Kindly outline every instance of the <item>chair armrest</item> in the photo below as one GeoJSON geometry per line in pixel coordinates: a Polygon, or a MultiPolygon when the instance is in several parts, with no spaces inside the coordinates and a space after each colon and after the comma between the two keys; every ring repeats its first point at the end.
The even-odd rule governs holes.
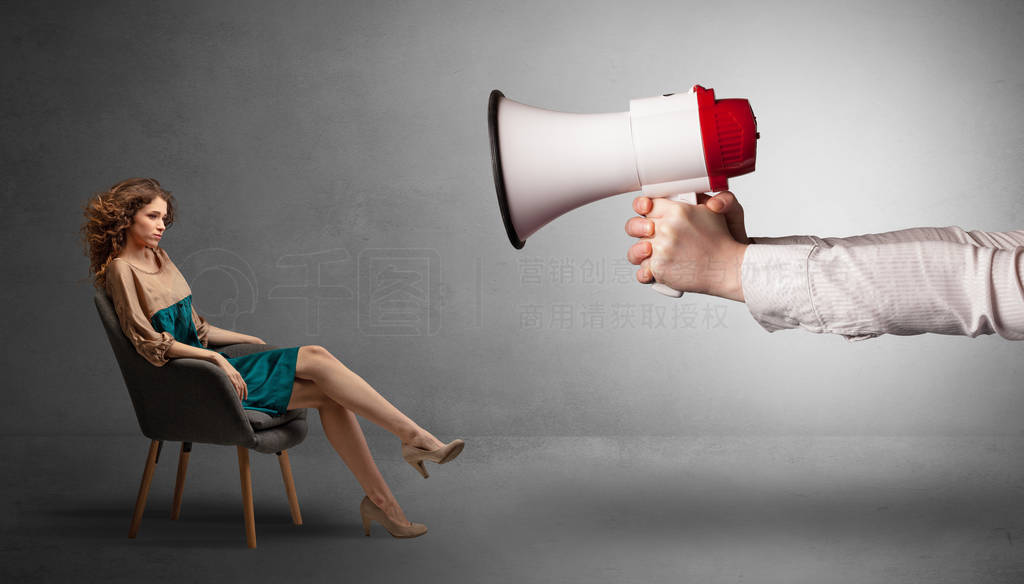
{"type": "Polygon", "coordinates": [[[129,388],[142,433],[151,439],[251,446],[257,443],[255,434],[244,413],[233,385],[225,373],[213,363],[198,359],[181,357],[172,359],[161,367],[149,367],[135,373],[142,375],[129,388]]]}

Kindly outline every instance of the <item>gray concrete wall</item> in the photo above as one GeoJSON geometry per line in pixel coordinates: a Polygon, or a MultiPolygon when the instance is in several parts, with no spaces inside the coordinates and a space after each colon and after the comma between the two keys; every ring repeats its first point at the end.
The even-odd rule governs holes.
{"type": "Polygon", "coordinates": [[[626,110],[629,100],[705,84],[722,97],[748,97],[761,130],[757,173],[733,180],[753,235],[849,235],[926,225],[1002,231],[1024,227],[1023,177],[1024,7],[1018,2],[673,2],[34,2],[6,3],[0,25],[5,74],[0,97],[3,124],[0,231],[4,261],[4,434],[135,434],[138,430],[115,362],[96,316],[78,237],[81,207],[90,193],[129,176],[155,176],[177,196],[179,217],[162,244],[192,283],[197,309],[218,326],[256,334],[277,345],[322,344],[425,426],[443,435],[1019,434],[1024,430],[1021,345],[998,338],[888,337],[857,343],[796,331],[768,334],[753,321],[744,305],[694,294],[673,302],[635,283],[624,257],[631,240],[622,232],[633,196],[611,198],[556,220],[516,252],[504,234],[493,190],[485,118],[487,94],[496,87],[517,101],[558,110],[594,113],[626,110]],[[389,308],[406,321],[402,327],[380,317],[389,308]],[[405,286],[388,298],[388,282],[405,286]]]}

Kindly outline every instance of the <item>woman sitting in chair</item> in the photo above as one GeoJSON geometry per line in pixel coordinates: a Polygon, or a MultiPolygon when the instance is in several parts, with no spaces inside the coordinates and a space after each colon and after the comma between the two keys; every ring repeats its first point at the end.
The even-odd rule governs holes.
{"type": "Polygon", "coordinates": [[[365,525],[376,519],[395,537],[415,537],[426,532],[425,525],[409,522],[374,462],[355,414],[361,415],[396,435],[401,441],[403,458],[427,478],[424,460],[443,464],[455,458],[463,448],[462,439],[444,444],[388,402],[375,389],[321,346],[313,345],[264,351],[233,358],[207,348],[208,344],[265,343],[256,337],[213,327],[191,306],[191,291],[185,279],[159,244],[166,228],[174,222],[174,198],[152,178],[127,179],[92,197],[84,210],[86,221],[82,228],[95,287],[106,290],[113,303],[123,332],[142,356],[155,366],[163,366],[170,358],[185,357],[207,360],[221,368],[234,386],[243,408],[279,415],[291,409],[317,408],[327,438],[357,479],[366,494],[359,507],[365,525]]]}

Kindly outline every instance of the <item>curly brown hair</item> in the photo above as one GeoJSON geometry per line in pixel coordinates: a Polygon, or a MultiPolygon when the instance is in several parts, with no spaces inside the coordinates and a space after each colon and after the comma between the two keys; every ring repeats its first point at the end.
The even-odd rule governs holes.
{"type": "Polygon", "coordinates": [[[108,264],[121,252],[125,245],[128,231],[137,212],[159,196],[167,202],[167,218],[164,223],[167,229],[173,224],[175,215],[175,202],[170,192],[162,188],[157,180],[150,178],[131,178],[119,182],[103,192],[95,193],[83,207],[83,214],[86,220],[81,229],[84,252],[90,259],[89,272],[97,289],[104,289],[108,264]]]}

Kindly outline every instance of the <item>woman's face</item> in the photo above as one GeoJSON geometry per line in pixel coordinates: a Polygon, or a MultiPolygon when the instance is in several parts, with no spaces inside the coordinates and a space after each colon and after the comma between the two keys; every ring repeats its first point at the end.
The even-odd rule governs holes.
{"type": "Polygon", "coordinates": [[[133,217],[133,223],[129,230],[128,237],[140,246],[153,248],[158,247],[165,228],[164,220],[167,216],[167,204],[164,199],[157,197],[148,204],[140,209],[133,217]]]}

